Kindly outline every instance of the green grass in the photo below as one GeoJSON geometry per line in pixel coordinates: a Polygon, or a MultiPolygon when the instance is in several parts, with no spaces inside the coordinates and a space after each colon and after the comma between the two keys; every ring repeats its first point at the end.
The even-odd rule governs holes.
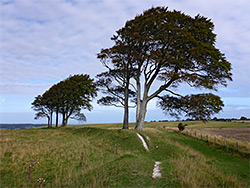
{"type": "Polygon", "coordinates": [[[216,147],[210,146],[210,144],[206,142],[202,142],[199,140],[190,137],[186,135],[179,134],[174,132],[170,133],[167,133],[167,137],[173,141],[175,141],[181,144],[198,152],[203,155],[209,160],[211,164],[217,166],[218,170],[223,169],[223,171],[236,176],[240,179],[246,179],[250,180],[250,173],[246,173],[244,172],[249,172],[250,168],[249,163],[249,159],[247,158],[242,158],[237,155],[237,153],[230,153],[226,151],[223,147],[216,147]]]}
{"type": "MultiPolygon", "coordinates": [[[[121,124],[103,124],[70,126],[66,128],[54,128],[50,129],[44,128],[17,130],[2,130],[0,144],[0,170],[1,174],[0,183],[0,187],[114,187],[250,187],[249,159],[234,152],[229,151],[217,146],[171,131],[158,128],[164,126],[176,126],[179,122],[161,122],[159,123],[147,123],[144,132],[140,133],[145,139],[149,147],[149,153],[144,149],[139,138],[136,135],[136,130],[121,130],[121,124]],[[155,161],[162,161],[161,168],[162,178],[152,179],[152,173],[155,161]],[[32,177],[30,182],[28,182],[28,165],[31,160],[39,163],[33,168],[31,173],[32,177]],[[40,184],[36,181],[40,178],[46,179],[45,183],[40,184]],[[83,166],[80,165],[83,152],[83,166]],[[146,140],[146,136],[150,137],[150,141],[146,140]]],[[[210,122],[205,125],[219,128],[227,125],[222,122],[215,124],[210,122]]],[[[204,125],[200,122],[193,122],[196,129],[204,125]]],[[[241,123],[238,125],[228,122],[228,126],[246,126],[241,123]]]]}

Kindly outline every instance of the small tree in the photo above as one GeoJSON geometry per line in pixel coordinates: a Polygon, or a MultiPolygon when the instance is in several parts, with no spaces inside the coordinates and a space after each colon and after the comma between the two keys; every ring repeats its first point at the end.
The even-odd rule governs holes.
{"type": "Polygon", "coordinates": [[[96,76],[100,78],[101,83],[103,81],[105,82],[111,79],[114,85],[114,81],[117,87],[122,88],[122,91],[118,91],[123,95],[122,99],[120,96],[116,96],[117,92],[115,92],[115,93],[105,86],[106,88],[106,93],[111,94],[113,99],[115,99],[111,104],[115,104],[117,100],[120,102],[122,101],[124,110],[123,129],[128,129],[129,113],[129,96],[131,95],[131,91],[129,88],[131,84],[130,80],[134,75],[132,64],[132,57],[133,57],[131,53],[131,43],[127,43],[126,40],[122,40],[122,42],[116,37],[118,36],[114,36],[110,39],[115,42],[114,46],[110,48],[102,49],[100,53],[99,53],[97,57],[108,70],[108,72],[105,72],[96,76]]]}
{"type": "Polygon", "coordinates": [[[51,120],[52,118],[53,108],[50,104],[49,100],[43,95],[44,96],[38,95],[32,103],[32,109],[36,111],[37,111],[35,118],[36,119],[42,118],[46,117],[48,120],[48,127],[51,127],[52,125],[51,120]]]}
{"type": "Polygon", "coordinates": [[[97,86],[101,89],[102,93],[107,95],[97,101],[97,103],[103,105],[108,106],[112,106],[124,108],[123,129],[128,129],[129,108],[130,107],[135,107],[136,98],[136,93],[131,90],[128,88],[126,88],[126,83],[124,86],[124,78],[126,78],[122,72],[121,76],[119,71],[109,70],[108,72],[104,72],[100,74],[97,75],[98,81],[96,82],[97,86]],[[133,106],[129,106],[129,98],[131,99],[130,102],[135,105],[133,106]]]}

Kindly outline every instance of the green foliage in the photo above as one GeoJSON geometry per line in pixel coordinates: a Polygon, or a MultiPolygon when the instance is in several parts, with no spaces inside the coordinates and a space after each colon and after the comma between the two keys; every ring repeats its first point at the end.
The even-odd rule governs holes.
{"type": "Polygon", "coordinates": [[[171,80],[174,85],[181,83],[188,83],[195,87],[202,87],[210,89],[215,89],[218,84],[226,85],[226,80],[231,80],[231,65],[215,46],[215,39],[216,35],[213,32],[214,26],[210,19],[204,17],[199,15],[193,18],[178,11],[169,11],[164,7],[155,7],[157,8],[152,8],[137,16],[133,20],[127,21],[125,27],[121,29],[117,32],[117,38],[120,38],[120,42],[126,41],[126,44],[130,42],[135,46],[132,50],[133,59],[137,67],[140,66],[139,62],[143,62],[145,66],[141,67],[140,74],[143,71],[156,73],[156,75],[161,81],[171,80]],[[147,70],[150,65],[156,68],[147,70]]]}
{"type": "Polygon", "coordinates": [[[206,93],[208,94],[201,94],[182,96],[176,97],[167,95],[160,97],[160,101],[158,101],[158,105],[166,114],[170,112],[170,115],[178,117],[182,115],[183,112],[187,117],[195,118],[193,119],[200,120],[205,120],[210,118],[213,114],[217,113],[222,110],[222,108],[224,105],[220,98],[220,97],[217,96],[210,93],[206,93]]]}

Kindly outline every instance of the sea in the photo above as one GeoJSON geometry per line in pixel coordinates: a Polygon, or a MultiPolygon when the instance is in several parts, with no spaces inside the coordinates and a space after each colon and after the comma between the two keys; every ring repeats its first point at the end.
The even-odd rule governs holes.
{"type": "Polygon", "coordinates": [[[17,129],[24,129],[33,128],[47,126],[47,124],[0,124],[0,130],[4,130],[17,129]]]}

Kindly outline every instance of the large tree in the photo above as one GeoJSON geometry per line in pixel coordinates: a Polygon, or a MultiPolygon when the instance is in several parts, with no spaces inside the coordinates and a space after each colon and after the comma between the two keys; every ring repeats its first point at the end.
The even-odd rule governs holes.
{"type": "Polygon", "coordinates": [[[163,109],[165,113],[170,112],[170,115],[183,113],[187,116],[200,119],[205,119],[214,113],[218,112],[222,109],[223,103],[219,97],[211,93],[203,94],[182,96],[178,93],[177,86],[186,85],[196,88],[203,88],[216,91],[219,85],[227,86],[227,80],[232,80],[231,65],[226,59],[224,55],[215,46],[216,34],[213,33],[214,25],[211,20],[202,16],[198,15],[193,18],[178,11],[169,11],[164,7],[156,7],[148,10],[129,21],[127,21],[125,26],[119,30],[113,38],[116,45],[129,49],[130,64],[132,65],[133,75],[136,85],[137,100],[136,129],[141,130],[143,129],[148,102],[155,98],[159,99],[158,105],[163,109]]]}

